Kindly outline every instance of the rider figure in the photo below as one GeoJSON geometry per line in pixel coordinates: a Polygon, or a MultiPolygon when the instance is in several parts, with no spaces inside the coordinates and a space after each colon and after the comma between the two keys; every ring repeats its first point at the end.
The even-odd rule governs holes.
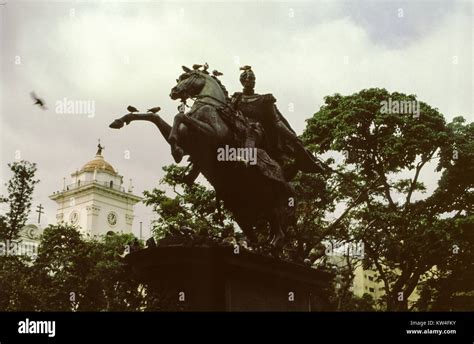
{"type": "MultiPolygon", "coordinates": [[[[294,131],[275,105],[276,100],[272,94],[267,94],[261,95],[254,92],[256,76],[249,65],[241,68],[243,71],[240,76],[240,81],[243,87],[243,91],[234,93],[230,102],[232,108],[242,114],[250,124],[241,135],[244,136],[243,145],[247,148],[262,148],[276,161],[283,167],[285,179],[290,180],[300,171],[311,173],[326,173],[327,169],[304,146],[294,131]]],[[[188,185],[192,185],[199,173],[199,171],[193,164],[191,169],[183,179],[188,185]]]]}
{"type": "Polygon", "coordinates": [[[243,91],[234,93],[231,99],[231,104],[234,109],[241,112],[250,122],[253,130],[249,130],[246,136],[245,147],[254,147],[263,141],[264,148],[270,156],[281,164],[285,165],[285,157],[289,157],[294,158],[295,162],[287,166],[285,174],[288,180],[293,178],[298,170],[306,172],[325,172],[321,164],[304,146],[286,120],[280,113],[275,104],[276,100],[272,94],[257,95],[254,90],[255,86],[256,77],[250,66],[240,67],[243,71],[240,76],[240,81],[243,87],[243,91]]]}
{"type": "Polygon", "coordinates": [[[285,138],[291,142],[296,143],[298,139],[295,133],[281,115],[280,117],[275,105],[276,100],[272,94],[263,94],[265,95],[256,94],[254,89],[256,79],[255,75],[250,66],[241,67],[243,71],[240,77],[240,81],[243,87],[243,91],[234,93],[231,99],[231,103],[234,109],[241,112],[249,121],[254,129],[247,132],[245,147],[253,147],[257,144],[259,137],[264,137],[263,142],[268,154],[277,160],[281,160],[283,154],[282,143],[282,138],[285,138]]]}

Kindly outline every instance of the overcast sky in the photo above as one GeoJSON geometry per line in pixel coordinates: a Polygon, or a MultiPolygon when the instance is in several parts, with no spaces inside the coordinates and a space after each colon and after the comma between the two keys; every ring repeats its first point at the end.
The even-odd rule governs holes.
{"type": "MultiPolygon", "coordinates": [[[[56,204],[47,197],[62,187],[61,181],[94,157],[98,137],[105,147],[104,156],[124,177],[127,185],[129,178],[133,178],[137,195],[154,187],[163,174],[161,166],[172,163],[168,145],[151,123],[137,122],[121,130],[107,128],[113,119],[126,113],[125,108],[130,104],[142,109],[160,105],[164,120],[171,121],[178,104],[167,96],[183,65],[208,62],[211,68],[225,73],[221,79],[231,93],[240,90],[238,66],[247,64],[252,66],[257,76],[257,93],[274,93],[279,108],[299,135],[305,127],[305,121],[323,105],[324,96],[339,93],[346,95],[371,87],[381,87],[417,96],[421,100],[440,110],[448,120],[460,114],[473,122],[473,19],[472,4],[467,1],[391,1],[231,2],[227,1],[177,2],[139,1],[24,1],[0,0],[1,22],[1,127],[1,185],[10,177],[6,164],[15,160],[15,152],[20,152],[21,158],[37,163],[40,182],[35,192],[33,206],[41,203],[47,208],[43,224],[55,221],[56,204]],[[94,101],[96,114],[57,114],[55,103],[64,99],[94,101]],[[33,90],[46,101],[48,111],[33,106],[29,93],[33,90]],[[130,151],[130,159],[125,159],[125,151],[130,151]],[[290,104],[294,105],[294,112],[289,112],[290,104]]],[[[141,220],[146,228],[152,212],[141,205],[136,208],[135,233],[141,220]]],[[[432,181],[436,179],[432,171],[421,177],[432,181]]]]}

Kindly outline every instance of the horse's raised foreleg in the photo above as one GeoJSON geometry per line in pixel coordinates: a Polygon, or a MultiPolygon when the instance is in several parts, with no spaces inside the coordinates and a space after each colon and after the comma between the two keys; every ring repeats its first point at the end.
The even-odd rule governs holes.
{"type": "Polygon", "coordinates": [[[154,114],[131,114],[131,113],[114,120],[109,126],[110,128],[119,129],[123,127],[125,123],[127,126],[130,122],[138,120],[151,122],[155,124],[167,142],[169,142],[169,138],[171,131],[171,126],[158,115],[154,114]]]}
{"type": "Polygon", "coordinates": [[[177,131],[180,124],[183,123],[196,132],[202,136],[213,137],[215,136],[215,130],[212,126],[207,123],[203,121],[182,113],[178,113],[175,117],[172,131],[170,137],[177,137],[177,131]]]}
{"type": "Polygon", "coordinates": [[[184,151],[183,150],[180,146],[178,142],[179,138],[179,128],[182,122],[183,122],[182,118],[183,114],[182,113],[178,113],[174,118],[173,123],[170,134],[169,133],[168,141],[171,147],[171,152],[174,159],[176,163],[180,163],[184,155],[184,151]]]}
{"type": "Polygon", "coordinates": [[[193,131],[200,136],[209,137],[215,137],[215,131],[213,127],[207,123],[203,121],[194,118],[190,116],[183,113],[178,113],[174,119],[173,126],[170,134],[168,138],[168,142],[170,143],[171,147],[172,154],[175,162],[179,163],[182,159],[184,153],[183,149],[179,146],[180,125],[183,124],[188,128],[193,131]]]}

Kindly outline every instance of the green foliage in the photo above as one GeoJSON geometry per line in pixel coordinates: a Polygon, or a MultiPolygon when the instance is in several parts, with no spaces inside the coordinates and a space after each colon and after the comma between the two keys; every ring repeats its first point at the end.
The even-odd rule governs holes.
{"type": "Polygon", "coordinates": [[[349,96],[334,95],[325,98],[326,104],[308,122],[303,138],[317,151],[321,153],[331,150],[342,152],[347,152],[346,164],[354,164],[364,176],[374,176],[378,171],[391,172],[396,172],[403,168],[415,169],[414,162],[417,156],[428,157],[432,151],[446,143],[448,137],[443,116],[435,109],[420,101],[420,117],[409,114],[383,113],[381,109],[381,102],[390,100],[395,101],[415,101],[416,97],[395,92],[391,94],[384,89],[374,89],[363,90],[356,94],[349,96]]]}
{"type": "Polygon", "coordinates": [[[0,197],[0,202],[8,204],[8,210],[5,215],[0,215],[0,241],[11,241],[17,239],[20,231],[26,222],[30,211],[33,191],[35,185],[40,181],[35,179],[36,168],[36,164],[24,160],[8,164],[13,176],[6,185],[8,194],[9,195],[0,197]]]}
{"type": "Polygon", "coordinates": [[[325,247],[321,241],[334,237],[333,233],[329,231],[330,223],[326,217],[326,213],[334,211],[337,197],[331,180],[325,181],[321,176],[299,173],[292,183],[297,196],[297,208],[296,210],[297,222],[296,226],[288,229],[287,236],[287,244],[285,250],[288,254],[288,258],[297,262],[303,262],[306,260],[312,263],[324,255],[325,247]]]}
{"type": "Polygon", "coordinates": [[[0,256],[0,311],[35,310],[37,297],[36,292],[36,287],[31,274],[31,269],[29,265],[29,260],[21,256],[0,256]]]}
{"type": "Polygon", "coordinates": [[[377,269],[388,293],[386,300],[388,310],[407,309],[407,299],[422,278],[436,266],[442,266],[452,258],[452,247],[457,243],[465,249],[468,241],[455,222],[462,218],[472,226],[473,182],[473,139],[472,124],[465,124],[461,118],[457,118],[447,125],[439,112],[421,101],[419,117],[409,114],[383,113],[381,103],[390,100],[416,100],[415,96],[389,92],[383,89],[368,89],[349,96],[334,95],[325,98],[325,105],[310,120],[302,138],[314,150],[320,153],[335,151],[343,154],[344,160],[335,168],[348,177],[340,179],[338,190],[339,198],[353,203],[357,194],[354,189],[370,189],[363,202],[352,210],[340,231],[347,234],[347,239],[361,240],[365,245],[364,267],[377,269]],[[423,199],[414,200],[414,193],[425,191],[425,186],[419,180],[421,169],[439,157],[438,170],[443,173],[438,187],[433,194],[423,199]],[[404,301],[398,301],[399,291],[404,293],[404,301]],[[455,216],[449,216],[448,212],[455,212],[455,216]],[[406,178],[407,173],[413,177],[406,178]]]}
{"type": "Polygon", "coordinates": [[[191,187],[186,185],[183,180],[183,176],[186,168],[175,165],[162,167],[166,174],[160,182],[161,185],[168,185],[173,189],[174,197],[167,196],[165,191],[156,188],[151,191],[144,191],[145,200],[145,204],[152,207],[159,217],[153,224],[153,229],[155,237],[159,240],[167,239],[169,243],[175,237],[177,241],[187,239],[191,241],[211,239],[210,240],[220,241],[228,237],[240,237],[240,235],[234,231],[234,224],[230,214],[223,207],[222,201],[216,199],[215,191],[209,189],[202,185],[195,183],[191,187]]]}
{"type": "Polygon", "coordinates": [[[136,239],[130,234],[116,234],[94,239],[85,239],[74,227],[67,225],[47,226],[42,236],[37,258],[33,261],[27,261],[23,257],[13,256],[0,257],[0,275],[1,279],[0,304],[0,310],[71,311],[112,311],[141,310],[146,303],[144,286],[140,284],[134,274],[125,264],[121,257],[125,249],[125,245],[129,245],[136,239]]]}
{"type": "Polygon", "coordinates": [[[420,298],[415,305],[416,309],[424,311],[472,311],[474,308],[474,230],[473,232],[474,215],[467,217],[455,219],[451,231],[453,236],[452,241],[458,243],[451,247],[451,253],[448,259],[437,265],[435,270],[430,273],[431,276],[420,283],[419,287],[420,291],[420,298]]]}

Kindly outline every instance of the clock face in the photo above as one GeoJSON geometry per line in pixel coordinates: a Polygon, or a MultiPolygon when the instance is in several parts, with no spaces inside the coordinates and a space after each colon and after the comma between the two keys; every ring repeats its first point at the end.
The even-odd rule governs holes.
{"type": "Polygon", "coordinates": [[[107,217],[107,218],[109,225],[114,226],[116,225],[117,221],[117,216],[114,212],[110,212],[107,217]]]}
{"type": "Polygon", "coordinates": [[[28,230],[27,235],[30,239],[32,239],[36,238],[36,228],[32,227],[31,226],[28,230]]]}
{"type": "Polygon", "coordinates": [[[79,220],[79,215],[77,211],[75,211],[71,213],[70,218],[70,222],[73,224],[77,224],[79,220]]]}
{"type": "Polygon", "coordinates": [[[29,239],[36,239],[38,236],[38,228],[34,225],[25,225],[27,226],[23,227],[24,232],[29,239]]]}

